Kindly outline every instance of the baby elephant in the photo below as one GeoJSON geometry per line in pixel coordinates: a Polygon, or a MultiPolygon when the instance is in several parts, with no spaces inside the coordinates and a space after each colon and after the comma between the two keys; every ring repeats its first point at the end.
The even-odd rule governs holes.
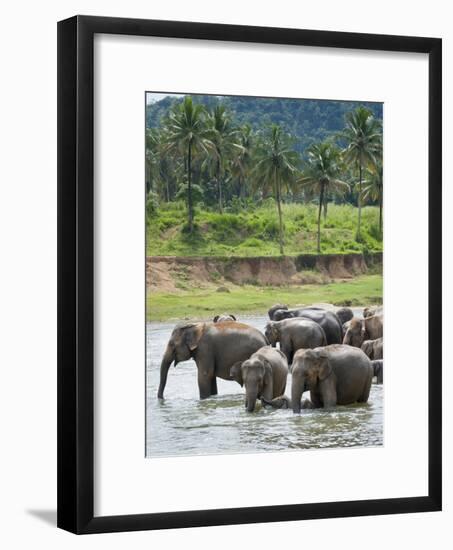
{"type": "Polygon", "coordinates": [[[292,369],[292,393],[291,400],[294,413],[299,413],[301,408],[301,398],[303,391],[310,390],[311,401],[314,408],[328,408],[337,405],[345,405],[357,402],[366,402],[369,396],[373,373],[373,369],[370,360],[362,350],[346,345],[337,344],[311,350],[300,350],[295,354],[292,369]]]}
{"type": "Polygon", "coordinates": [[[383,338],[379,338],[374,340],[365,340],[362,345],[361,348],[371,360],[383,359],[383,338]]]}
{"type": "Polygon", "coordinates": [[[374,375],[377,379],[377,384],[383,384],[383,361],[384,360],[380,359],[379,360],[375,360],[371,361],[372,369],[373,367],[373,373],[374,375]]]}
{"type": "Polygon", "coordinates": [[[285,355],[289,364],[291,364],[294,354],[297,350],[302,348],[307,349],[326,345],[326,339],[325,332],[319,324],[309,319],[297,318],[292,319],[286,319],[279,321],[271,321],[267,323],[265,330],[265,335],[271,345],[275,346],[277,342],[280,342],[280,349],[285,355]]]}
{"type": "Polygon", "coordinates": [[[281,351],[268,346],[264,346],[258,350],[245,361],[236,363],[231,367],[230,372],[231,377],[238,382],[241,386],[245,386],[246,395],[245,406],[248,412],[253,412],[256,404],[256,400],[263,398],[267,402],[278,396],[284,395],[288,372],[288,364],[285,356],[281,351]]]}

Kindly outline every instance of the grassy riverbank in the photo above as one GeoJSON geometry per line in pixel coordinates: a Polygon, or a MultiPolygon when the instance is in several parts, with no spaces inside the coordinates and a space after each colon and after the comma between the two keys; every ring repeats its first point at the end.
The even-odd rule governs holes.
{"type": "MultiPolygon", "coordinates": [[[[267,199],[259,207],[251,202],[246,209],[230,207],[222,214],[197,207],[195,214],[195,229],[193,235],[187,232],[186,222],[187,218],[186,208],[183,202],[162,203],[156,211],[147,213],[147,256],[239,256],[243,257],[272,256],[279,256],[279,230],[277,210],[273,199],[267,199]]],[[[362,225],[360,242],[356,242],[357,220],[358,212],[356,207],[349,204],[336,205],[330,202],[326,219],[321,221],[321,253],[328,254],[365,253],[382,251],[382,236],[379,231],[379,209],[374,206],[367,206],[362,209],[362,225]]],[[[284,228],[285,255],[294,255],[316,253],[317,225],[317,206],[313,204],[282,204],[284,228]]]]}
{"type": "Polygon", "coordinates": [[[382,303],[382,275],[374,274],[357,277],[353,279],[328,284],[314,285],[306,285],[294,287],[259,287],[249,285],[231,288],[229,292],[221,292],[201,290],[183,291],[168,293],[155,292],[147,294],[147,321],[161,321],[173,319],[184,319],[189,318],[210,319],[216,314],[225,312],[234,314],[240,317],[241,314],[259,314],[266,313],[270,306],[277,302],[286,303],[291,306],[324,302],[332,303],[336,305],[366,305],[382,303]]]}

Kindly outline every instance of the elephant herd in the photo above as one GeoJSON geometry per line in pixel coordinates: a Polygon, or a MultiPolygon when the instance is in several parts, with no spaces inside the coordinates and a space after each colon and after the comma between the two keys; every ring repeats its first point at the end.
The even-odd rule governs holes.
{"type": "Polygon", "coordinates": [[[217,378],[235,381],[245,388],[245,406],[247,411],[254,412],[258,400],[263,406],[277,408],[292,408],[294,413],[299,413],[302,408],[329,408],[339,405],[367,402],[373,378],[383,384],[383,307],[364,308],[363,317],[356,317],[350,308],[341,308],[334,311],[318,306],[290,309],[285,305],[277,304],[268,310],[269,320],[263,332],[247,324],[237,321],[233,315],[217,315],[212,322],[187,322],[177,325],[172,332],[161,362],[158,398],[163,399],[169,367],[192,358],[196,362],[199,392],[201,400],[217,394],[217,378]],[[291,397],[285,395],[288,374],[292,376],[291,397]],[[304,391],[310,391],[310,400],[301,401],[304,391]]]}

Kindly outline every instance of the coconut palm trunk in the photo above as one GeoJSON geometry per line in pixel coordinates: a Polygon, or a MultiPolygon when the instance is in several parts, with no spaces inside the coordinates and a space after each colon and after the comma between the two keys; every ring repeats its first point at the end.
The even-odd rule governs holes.
{"type": "Polygon", "coordinates": [[[221,215],[223,212],[223,205],[222,188],[220,162],[219,158],[217,161],[216,174],[217,183],[218,195],[218,201],[219,211],[221,215]]]}
{"type": "Polygon", "coordinates": [[[382,233],[382,219],[383,201],[383,196],[382,189],[381,187],[379,198],[379,231],[381,235],[382,233]]]}
{"type": "Polygon", "coordinates": [[[284,256],[283,235],[283,224],[282,220],[281,199],[281,190],[280,183],[277,173],[275,177],[277,201],[277,206],[279,218],[279,236],[280,254],[284,256]]]}
{"type": "Polygon", "coordinates": [[[192,177],[192,148],[191,143],[189,140],[188,149],[187,165],[188,187],[188,225],[189,233],[193,233],[193,212],[192,189],[191,181],[192,177]]]}
{"type": "Polygon", "coordinates": [[[361,200],[362,194],[362,161],[360,157],[359,164],[359,182],[358,203],[358,224],[356,240],[360,242],[361,234],[361,216],[362,204],[361,200]]]}
{"type": "Polygon", "coordinates": [[[323,201],[323,214],[324,222],[325,222],[327,218],[328,208],[328,196],[326,192],[323,201]]]}
{"type": "Polygon", "coordinates": [[[318,255],[321,251],[320,246],[320,228],[321,216],[324,199],[325,187],[323,183],[321,186],[319,202],[318,217],[317,226],[318,224],[317,241],[317,249],[318,255]]]}

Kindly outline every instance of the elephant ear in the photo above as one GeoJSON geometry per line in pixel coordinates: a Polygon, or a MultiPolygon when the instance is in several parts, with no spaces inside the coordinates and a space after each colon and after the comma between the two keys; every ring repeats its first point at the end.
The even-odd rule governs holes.
{"type": "Polygon", "coordinates": [[[194,351],[198,346],[199,341],[204,331],[204,324],[200,323],[194,323],[196,324],[187,325],[184,329],[184,338],[187,345],[190,351],[194,351]]]}
{"type": "Polygon", "coordinates": [[[265,384],[269,383],[272,379],[272,367],[269,361],[265,359],[263,361],[265,371],[264,372],[264,380],[265,384]]]}
{"type": "Polygon", "coordinates": [[[319,369],[318,376],[320,381],[322,381],[326,379],[332,372],[332,368],[330,364],[326,355],[324,354],[320,354],[320,357],[322,357],[322,360],[321,365],[319,369]]]}
{"type": "Polygon", "coordinates": [[[241,388],[243,386],[242,369],[242,362],[238,362],[234,363],[230,370],[230,376],[237,382],[241,385],[241,388]]]}
{"type": "Polygon", "coordinates": [[[220,315],[216,315],[213,319],[213,322],[216,323],[217,323],[220,317],[220,315]]]}

